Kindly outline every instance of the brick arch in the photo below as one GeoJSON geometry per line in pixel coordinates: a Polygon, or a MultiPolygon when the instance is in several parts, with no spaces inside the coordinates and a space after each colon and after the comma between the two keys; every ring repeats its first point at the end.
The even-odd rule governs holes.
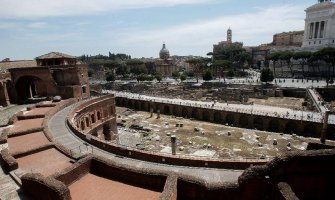
{"type": "Polygon", "coordinates": [[[100,110],[98,111],[97,112],[97,120],[101,120],[102,118],[102,114],[100,110]]]}
{"type": "Polygon", "coordinates": [[[188,109],[185,107],[182,108],[181,116],[185,118],[188,118],[189,114],[188,109]]]}
{"type": "Polygon", "coordinates": [[[18,100],[21,101],[22,101],[26,100],[35,96],[45,97],[48,96],[48,92],[47,88],[46,83],[43,79],[37,76],[31,75],[28,75],[24,76],[19,77],[21,78],[16,79],[15,85],[15,89],[18,96],[18,100]]]}
{"type": "Polygon", "coordinates": [[[191,114],[192,118],[196,119],[200,119],[200,115],[199,110],[195,108],[195,109],[192,110],[191,114]]]}
{"type": "Polygon", "coordinates": [[[226,123],[228,123],[230,125],[234,125],[235,123],[235,118],[234,114],[230,113],[228,113],[226,117],[226,123]]]}
{"type": "Polygon", "coordinates": [[[221,112],[217,111],[215,112],[214,113],[214,122],[218,123],[222,123],[223,121],[223,117],[221,112]]]}
{"type": "Polygon", "coordinates": [[[296,122],[290,121],[285,125],[285,133],[291,134],[295,133],[295,135],[298,131],[298,124],[296,122]]]}
{"type": "Polygon", "coordinates": [[[310,137],[314,137],[318,136],[318,132],[316,126],[312,124],[309,124],[304,127],[303,135],[306,136],[310,137]]]}
{"type": "Polygon", "coordinates": [[[171,111],[169,105],[164,105],[162,106],[163,108],[161,111],[163,114],[170,115],[171,111]]]}
{"type": "Polygon", "coordinates": [[[255,117],[253,121],[253,126],[258,130],[263,130],[264,128],[264,123],[262,118],[260,117],[255,117]]]}
{"type": "Polygon", "coordinates": [[[122,104],[121,102],[121,107],[128,107],[128,102],[129,100],[125,98],[122,98],[122,102],[121,100],[122,104]]]}
{"type": "Polygon", "coordinates": [[[249,125],[249,120],[247,115],[241,114],[240,118],[239,119],[239,125],[243,128],[247,128],[249,125]]]}
{"type": "Polygon", "coordinates": [[[141,101],[141,110],[144,111],[148,111],[148,109],[147,102],[143,101],[141,101]]]}
{"type": "Polygon", "coordinates": [[[139,101],[135,101],[134,104],[134,109],[137,110],[141,110],[141,103],[139,101]]]}
{"type": "Polygon", "coordinates": [[[134,107],[134,103],[133,100],[129,100],[127,104],[127,107],[131,109],[135,108],[134,107]]]}
{"type": "Polygon", "coordinates": [[[180,116],[179,106],[173,106],[172,108],[172,112],[174,116],[180,116]]]}
{"type": "Polygon", "coordinates": [[[91,115],[91,121],[93,124],[96,123],[96,117],[94,113],[92,114],[91,115]]]}
{"type": "Polygon", "coordinates": [[[86,128],[85,125],[85,124],[84,120],[83,122],[82,120],[80,124],[81,127],[80,127],[83,132],[86,128]]]}
{"type": "Polygon", "coordinates": [[[275,132],[279,132],[280,130],[280,124],[278,119],[271,119],[269,122],[268,131],[275,132]]]}
{"type": "Polygon", "coordinates": [[[202,115],[202,119],[205,121],[210,121],[210,112],[207,110],[203,110],[202,115]]]}

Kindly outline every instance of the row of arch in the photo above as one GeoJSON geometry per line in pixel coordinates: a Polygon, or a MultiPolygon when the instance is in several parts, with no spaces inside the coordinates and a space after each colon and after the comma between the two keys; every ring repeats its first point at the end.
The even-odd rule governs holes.
{"type": "Polygon", "coordinates": [[[297,120],[292,120],[276,118],[246,114],[222,111],[211,109],[206,109],[187,106],[160,103],[150,102],[142,100],[136,100],[118,97],[116,99],[116,105],[126,107],[137,110],[140,110],[150,112],[150,108],[154,112],[160,111],[161,114],[172,115],[179,117],[188,118],[192,118],[198,120],[223,124],[240,127],[274,132],[282,132],[290,134],[294,133],[306,136],[317,137],[321,127],[319,124],[302,122],[297,120]]]}
{"type": "Polygon", "coordinates": [[[104,121],[105,121],[115,115],[115,108],[112,104],[111,106],[107,106],[104,108],[98,108],[98,109],[83,113],[74,119],[77,128],[84,132],[90,131],[92,128],[92,127],[97,125],[104,121]]]}

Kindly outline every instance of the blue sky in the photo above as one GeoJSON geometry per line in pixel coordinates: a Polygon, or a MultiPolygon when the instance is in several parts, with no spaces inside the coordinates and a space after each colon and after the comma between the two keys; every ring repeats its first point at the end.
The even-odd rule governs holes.
{"type": "Polygon", "coordinates": [[[304,9],[316,3],[316,0],[246,0],[242,1],[230,0],[96,0],[59,0],[55,1],[45,0],[0,0],[0,60],[7,57],[13,60],[20,59],[30,59],[51,51],[58,51],[74,55],[89,54],[93,55],[101,53],[107,55],[109,51],[113,53],[126,53],[136,57],[157,57],[163,42],[165,42],[172,55],[200,55],[205,56],[207,52],[212,51],[212,45],[226,39],[226,31],[230,26],[233,31],[233,41],[241,41],[247,46],[257,45],[271,42],[273,34],[286,31],[303,30],[305,14],[304,9]]]}

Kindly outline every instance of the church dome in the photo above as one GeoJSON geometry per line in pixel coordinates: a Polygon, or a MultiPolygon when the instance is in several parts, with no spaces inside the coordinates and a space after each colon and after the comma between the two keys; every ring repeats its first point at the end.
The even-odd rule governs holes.
{"type": "Polygon", "coordinates": [[[169,58],[170,57],[170,53],[168,49],[166,47],[165,43],[164,43],[162,48],[159,53],[161,59],[165,59],[165,60],[169,58]]]}

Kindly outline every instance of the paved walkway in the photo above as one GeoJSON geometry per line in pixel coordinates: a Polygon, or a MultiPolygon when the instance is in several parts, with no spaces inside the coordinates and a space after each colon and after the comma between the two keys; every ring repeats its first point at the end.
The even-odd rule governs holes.
{"type": "Polygon", "coordinates": [[[172,172],[176,172],[182,175],[194,176],[202,179],[206,181],[206,182],[217,183],[224,181],[225,182],[232,182],[237,181],[239,176],[242,174],[243,170],[217,169],[198,168],[192,167],[188,167],[176,166],[154,163],[148,162],[127,158],[123,158],[116,156],[113,154],[91,146],[87,147],[81,139],[76,136],[68,129],[65,121],[68,113],[75,106],[73,105],[64,109],[57,113],[50,119],[49,123],[49,127],[54,138],[58,142],[63,145],[67,148],[77,153],[84,153],[91,152],[96,155],[102,156],[106,158],[111,159],[120,163],[124,163],[135,168],[147,168],[161,170],[167,173],[172,172]]]}
{"type": "Polygon", "coordinates": [[[307,90],[309,95],[312,99],[315,106],[317,107],[318,111],[322,113],[322,114],[326,113],[327,109],[328,110],[324,104],[324,100],[323,99],[315,89],[309,89],[307,90]]]}

